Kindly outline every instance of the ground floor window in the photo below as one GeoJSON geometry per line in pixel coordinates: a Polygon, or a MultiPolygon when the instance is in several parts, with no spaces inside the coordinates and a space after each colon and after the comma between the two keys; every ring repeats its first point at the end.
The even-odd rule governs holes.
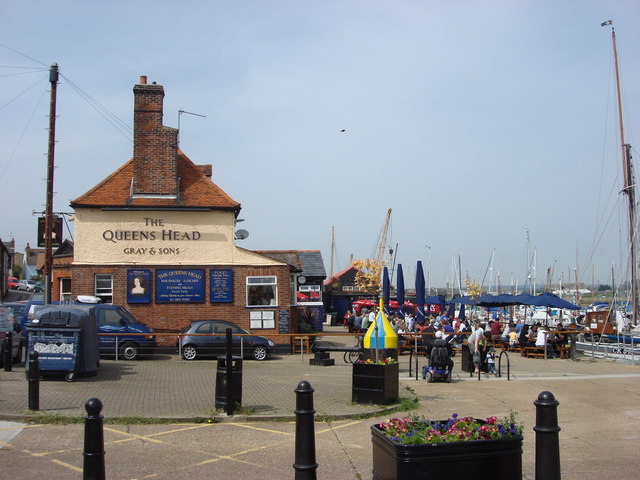
{"type": "Polygon", "coordinates": [[[266,311],[260,310],[258,311],[250,311],[250,329],[271,329],[275,328],[275,311],[266,311]]]}
{"type": "Polygon", "coordinates": [[[102,303],[113,303],[113,274],[95,274],[95,296],[101,299],[102,303]]]}
{"type": "Polygon", "coordinates": [[[60,278],[60,302],[72,302],[71,283],[71,278],[60,278]]]}
{"type": "Polygon", "coordinates": [[[253,306],[276,305],[277,293],[277,277],[273,276],[261,276],[257,277],[247,277],[247,306],[253,306]]]}

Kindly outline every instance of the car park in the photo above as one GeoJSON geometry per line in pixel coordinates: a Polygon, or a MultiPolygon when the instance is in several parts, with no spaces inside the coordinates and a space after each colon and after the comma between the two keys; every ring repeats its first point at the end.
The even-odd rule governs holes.
{"type": "Polygon", "coordinates": [[[17,286],[17,290],[25,291],[30,292],[35,292],[37,287],[37,285],[35,281],[29,280],[20,280],[17,286]]]}
{"type": "Polygon", "coordinates": [[[222,355],[226,354],[226,329],[231,327],[232,335],[232,351],[234,355],[239,355],[241,351],[245,357],[261,361],[267,359],[272,352],[275,344],[265,337],[254,335],[250,332],[229,321],[217,320],[202,320],[193,322],[181,332],[178,343],[178,347],[184,360],[194,360],[202,357],[222,355]]]}

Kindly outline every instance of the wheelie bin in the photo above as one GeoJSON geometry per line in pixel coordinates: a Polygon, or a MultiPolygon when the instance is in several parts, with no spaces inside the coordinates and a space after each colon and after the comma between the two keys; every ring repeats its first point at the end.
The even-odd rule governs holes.
{"type": "Polygon", "coordinates": [[[36,312],[36,317],[28,324],[28,352],[37,351],[39,355],[40,374],[45,375],[66,375],[67,381],[72,381],[76,375],[96,375],[99,364],[99,349],[94,307],[63,305],[52,305],[43,307],[36,312]]]}

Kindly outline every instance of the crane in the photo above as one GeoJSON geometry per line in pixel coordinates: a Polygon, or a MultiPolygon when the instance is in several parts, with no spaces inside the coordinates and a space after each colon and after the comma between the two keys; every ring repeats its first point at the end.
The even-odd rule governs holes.
{"type": "MultiPolygon", "coordinates": [[[[385,260],[385,254],[387,243],[387,239],[392,209],[389,208],[386,215],[383,225],[379,234],[373,257],[373,259],[383,265],[387,263],[385,260]]],[[[392,256],[392,249],[390,253],[392,256]]]]}

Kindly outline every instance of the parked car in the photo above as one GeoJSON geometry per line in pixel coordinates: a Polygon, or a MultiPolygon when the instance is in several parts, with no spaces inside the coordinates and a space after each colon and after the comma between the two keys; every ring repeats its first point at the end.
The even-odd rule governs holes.
{"type": "Polygon", "coordinates": [[[20,280],[17,286],[17,290],[22,290],[30,292],[35,292],[37,287],[36,282],[31,280],[20,280]]]}
{"type": "Polygon", "coordinates": [[[274,342],[264,337],[254,335],[231,322],[220,320],[202,320],[193,322],[181,332],[184,336],[180,337],[178,345],[185,360],[194,360],[201,357],[222,355],[226,354],[226,328],[232,328],[232,351],[234,355],[239,355],[241,351],[241,342],[243,351],[245,357],[261,361],[267,359],[274,349],[274,342]],[[222,334],[219,336],[193,335],[194,334],[222,334]]]}
{"type": "Polygon", "coordinates": [[[10,289],[16,289],[18,285],[19,281],[19,279],[15,277],[11,276],[10,275],[7,279],[7,288],[10,289]]]}
{"type": "Polygon", "coordinates": [[[17,332],[19,328],[18,324],[14,321],[14,312],[12,308],[3,304],[0,304],[0,367],[4,367],[4,358],[7,347],[7,332],[13,332],[12,341],[12,356],[13,363],[17,363],[21,361],[21,348],[20,337],[17,332]]]}

